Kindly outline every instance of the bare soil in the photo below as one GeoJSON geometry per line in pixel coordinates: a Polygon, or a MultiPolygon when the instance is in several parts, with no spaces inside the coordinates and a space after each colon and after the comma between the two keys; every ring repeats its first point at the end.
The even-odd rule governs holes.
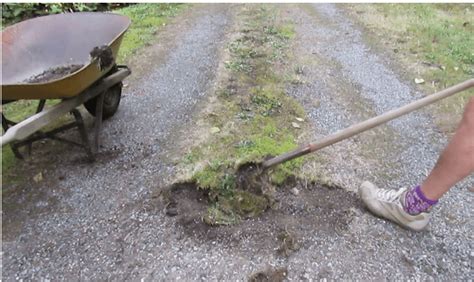
{"type": "Polygon", "coordinates": [[[253,274],[249,277],[249,281],[252,282],[257,282],[270,281],[274,282],[283,281],[286,279],[287,272],[287,268],[286,267],[276,268],[270,268],[270,266],[267,270],[259,271],[253,274]]]}
{"type": "Polygon", "coordinates": [[[229,240],[230,246],[238,247],[241,241],[250,238],[261,248],[275,249],[275,254],[288,258],[292,252],[304,246],[306,237],[312,230],[329,234],[341,234],[346,230],[351,222],[356,210],[363,211],[363,206],[355,193],[347,191],[340,187],[323,185],[317,183],[307,184],[300,181],[290,182],[278,188],[274,195],[272,207],[267,212],[256,218],[245,220],[238,224],[229,226],[209,226],[202,219],[205,215],[209,203],[206,191],[197,189],[194,184],[185,183],[173,185],[170,190],[170,194],[163,194],[159,196],[161,203],[156,205],[166,213],[171,202],[176,210],[176,223],[182,227],[185,234],[201,243],[215,241],[229,240]],[[294,187],[300,192],[296,196],[289,191],[294,187]]]}
{"type": "Polygon", "coordinates": [[[111,48],[107,45],[101,45],[103,46],[98,46],[93,48],[90,54],[91,59],[93,59],[97,58],[99,61],[99,65],[101,70],[105,69],[113,64],[115,60],[113,56],[113,53],[111,48]]]}
{"type": "Polygon", "coordinates": [[[58,79],[68,75],[77,71],[83,67],[85,65],[79,64],[72,64],[68,65],[65,65],[53,67],[44,71],[41,73],[33,76],[23,81],[26,83],[43,83],[58,79]]]}

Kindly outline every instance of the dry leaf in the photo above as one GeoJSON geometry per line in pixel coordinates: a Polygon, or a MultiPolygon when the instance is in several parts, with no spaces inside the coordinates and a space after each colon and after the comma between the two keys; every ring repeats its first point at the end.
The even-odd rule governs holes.
{"type": "Polygon", "coordinates": [[[424,79],[420,78],[415,78],[414,80],[416,84],[423,84],[425,82],[424,79]]]}
{"type": "Polygon", "coordinates": [[[40,182],[44,179],[43,178],[42,172],[40,172],[34,176],[33,179],[36,183],[40,182]]]}

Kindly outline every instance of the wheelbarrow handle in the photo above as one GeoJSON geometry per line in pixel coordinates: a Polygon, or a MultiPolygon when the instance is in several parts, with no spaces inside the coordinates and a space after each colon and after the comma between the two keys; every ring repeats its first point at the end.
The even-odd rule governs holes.
{"type": "Polygon", "coordinates": [[[351,137],[365,131],[394,119],[447,97],[470,88],[474,86],[474,78],[473,78],[436,93],[415,101],[409,104],[356,124],[325,137],[317,142],[308,144],[299,148],[268,160],[262,163],[262,168],[265,169],[272,167],[276,165],[310,153],[351,137]]]}

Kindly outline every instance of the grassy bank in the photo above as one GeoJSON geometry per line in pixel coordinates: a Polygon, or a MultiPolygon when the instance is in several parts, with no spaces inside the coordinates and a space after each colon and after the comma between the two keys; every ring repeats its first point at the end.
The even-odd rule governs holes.
{"type": "MultiPolygon", "coordinates": [[[[469,4],[351,4],[346,6],[350,9],[352,15],[361,25],[365,27],[370,41],[391,53],[408,73],[412,80],[416,78],[425,80],[420,86],[425,93],[433,93],[470,78],[474,76],[474,21],[474,5],[469,4]]],[[[466,100],[474,94],[474,90],[470,90],[448,99],[438,104],[438,123],[445,131],[451,132],[459,118],[466,100]]]]}
{"type": "Polygon", "coordinates": [[[133,5],[120,9],[113,12],[127,16],[131,19],[132,23],[131,27],[127,32],[122,43],[118,60],[120,62],[126,62],[128,57],[132,56],[136,51],[152,42],[157,31],[168,23],[170,19],[178,14],[182,10],[188,6],[183,4],[146,3],[148,4],[141,4],[133,5]]]}
{"type": "MultiPolygon", "coordinates": [[[[213,202],[204,220],[209,224],[232,224],[240,219],[257,215],[269,207],[271,201],[268,197],[268,189],[261,187],[255,191],[250,191],[237,185],[236,170],[242,164],[262,161],[265,157],[277,155],[297,147],[296,141],[304,126],[298,119],[304,118],[305,113],[300,105],[285,93],[285,68],[290,40],[294,35],[293,24],[289,22],[282,22],[277,6],[255,5],[245,5],[238,17],[235,31],[224,56],[223,70],[219,72],[221,78],[219,87],[206,106],[200,119],[201,128],[198,134],[207,136],[193,138],[195,147],[190,150],[183,161],[184,167],[191,172],[188,181],[194,182],[199,189],[205,189],[213,202]]],[[[280,185],[301,166],[303,160],[299,159],[279,166],[268,172],[270,185],[280,185]]]]}
{"type": "MultiPolygon", "coordinates": [[[[152,42],[157,31],[169,22],[171,18],[179,13],[187,5],[179,4],[138,4],[115,10],[112,12],[126,15],[131,19],[132,23],[122,42],[118,60],[119,63],[126,63],[128,59],[136,52],[148,44],[152,42]]],[[[39,102],[35,101],[24,100],[2,106],[2,110],[7,118],[16,121],[20,121],[34,113],[39,102]]],[[[15,166],[16,160],[10,148],[7,146],[2,149],[2,177],[3,183],[8,182],[11,168],[15,166]]],[[[47,105],[51,105],[60,101],[58,100],[49,100],[47,105]]]]}

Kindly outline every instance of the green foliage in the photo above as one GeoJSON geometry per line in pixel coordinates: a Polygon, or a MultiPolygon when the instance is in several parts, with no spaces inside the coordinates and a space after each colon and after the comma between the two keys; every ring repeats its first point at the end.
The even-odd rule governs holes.
{"type": "Polygon", "coordinates": [[[218,170],[216,170],[212,169],[209,165],[202,170],[201,170],[194,174],[193,179],[197,183],[200,188],[207,189],[216,189],[216,188],[221,186],[220,183],[221,178],[223,174],[218,170]]]}
{"type": "Polygon", "coordinates": [[[257,88],[253,90],[253,94],[251,98],[251,102],[256,106],[256,111],[263,116],[269,116],[279,111],[282,106],[282,103],[280,98],[281,96],[265,89],[266,88],[257,88]]]}
{"type": "Polygon", "coordinates": [[[2,3],[2,24],[7,25],[15,23],[24,20],[44,15],[71,12],[105,11],[129,5],[130,4],[102,3],[2,3]]]}

